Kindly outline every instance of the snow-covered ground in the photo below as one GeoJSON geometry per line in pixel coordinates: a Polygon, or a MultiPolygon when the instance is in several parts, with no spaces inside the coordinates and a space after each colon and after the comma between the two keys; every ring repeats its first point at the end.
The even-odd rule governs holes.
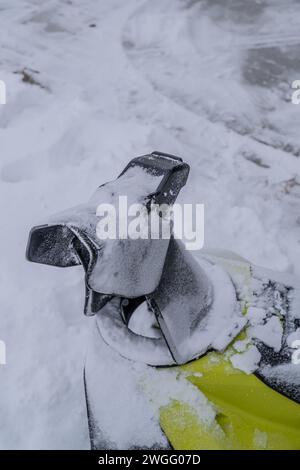
{"type": "Polygon", "coordinates": [[[7,104],[0,107],[0,339],[7,343],[7,366],[0,366],[0,448],[89,448],[82,375],[89,319],[83,317],[83,274],[81,269],[61,270],[25,262],[25,250],[29,229],[48,215],[86,200],[99,184],[115,177],[131,158],[157,149],[183,156],[191,166],[190,182],[180,197],[180,201],[205,203],[205,223],[206,246],[232,249],[257,264],[300,275],[300,106],[291,104],[292,82],[300,78],[300,4],[295,0],[126,0],[0,0],[0,77],[7,85],[7,104]]]}

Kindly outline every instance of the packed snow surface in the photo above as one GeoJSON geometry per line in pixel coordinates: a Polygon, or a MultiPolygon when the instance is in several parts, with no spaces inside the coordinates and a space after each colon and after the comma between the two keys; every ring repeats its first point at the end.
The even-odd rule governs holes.
{"type": "Polygon", "coordinates": [[[0,260],[0,339],[6,342],[7,364],[0,367],[0,448],[89,448],[82,376],[89,320],[82,315],[84,298],[83,273],[81,267],[65,270],[27,263],[24,256],[29,229],[52,214],[84,202],[99,185],[116,177],[131,158],[157,149],[182,156],[192,166],[188,184],[180,196],[180,202],[204,203],[206,246],[231,249],[257,264],[300,275],[300,169],[299,106],[291,104],[292,82],[300,78],[300,4],[294,0],[233,0],[225,2],[218,0],[155,0],[151,1],[93,0],[3,0],[0,7],[1,22],[0,39],[1,56],[0,77],[7,85],[7,105],[0,105],[0,260]]]}

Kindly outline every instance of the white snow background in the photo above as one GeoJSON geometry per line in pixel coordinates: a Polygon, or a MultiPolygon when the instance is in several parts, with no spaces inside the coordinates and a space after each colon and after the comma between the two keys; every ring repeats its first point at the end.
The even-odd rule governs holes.
{"type": "Polygon", "coordinates": [[[83,273],[81,267],[64,270],[25,262],[26,242],[30,228],[53,213],[85,201],[100,184],[116,177],[131,158],[157,149],[182,156],[191,166],[189,182],[179,198],[183,202],[205,203],[205,226],[206,246],[231,249],[259,265],[300,275],[300,107],[291,103],[292,82],[300,78],[300,4],[294,0],[46,0],[0,0],[0,77],[7,85],[7,105],[0,105],[0,338],[7,343],[7,364],[0,367],[0,448],[89,448],[82,375],[89,319],[82,315],[84,296],[83,273]]]}

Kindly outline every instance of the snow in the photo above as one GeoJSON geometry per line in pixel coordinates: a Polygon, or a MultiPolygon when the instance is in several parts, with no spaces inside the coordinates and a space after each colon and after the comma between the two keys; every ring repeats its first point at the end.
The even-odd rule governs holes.
{"type": "Polygon", "coordinates": [[[147,375],[142,376],[141,381],[141,385],[145,390],[151,402],[157,416],[161,407],[164,407],[175,401],[188,404],[190,409],[194,416],[198,418],[204,425],[209,426],[213,424],[216,415],[216,411],[202,392],[199,393],[199,389],[187,380],[185,376],[172,369],[161,370],[157,373],[150,369],[149,368],[147,375]]]}
{"type": "Polygon", "coordinates": [[[122,357],[105,343],[99,339],[99,335],[95,329],[89,339],[89,352],[86,370],[86,376],[88,380],[89,403],[96,416],[101,416],[101,424],[104,431],[99,437],[108,444],[108,448],[119,449],[126,449],[134,442],[136,446],[157,446],[166,446],[166,439],[158,423],[160,407],[166,407],[176,401],[184,403],[198,420],[204,425],[209,427],[213,424],[216,430],[218,426],[215,421],[216,411],[202,392],[188,380],[192,373],[182,372],[176,368],[169,368],[155,369],[139,362],[134,362],[122,357]],[[106,357],[105,361],[99,361],[99,357],[106,357]]]}
{"type": "Polygon", "coordinates": [[[247,348],[249,344],[250,340],[249,338],[245,338],[247,339],[235,341],[233,345],[234,350],[238,352],[242,352],[246,351],[247,348]]]}
{"type": "MultiPolygon", "coordinates": [[[[47,0],[6,0],[1,3],[0,45],[1,49],[0,79],[7,84],[7,105],[0,105],[0,257],[1,261],[0,282],[0,339],[6,342],[7,365],[0,367],[0,448],[89,448],[82,374],[90,319],[82,316],[84,297],[83,274],[81,267],[65,270],[27,263],[24,256],[29,229],[52,214],[84,202],[99,185],[116,177],[131,158],[158,149],[183,156],[192,167],[188,184],[180,196],[180,202],[205,202],[205,234],[206,246],[233,250],[255,263],[277,270],[300,274],[299,214],[300,180],[299,149],[299,107],[291,104],[291,82],[300,77],[299,54],[299,3],[292,0],[281,2],[259,2],[236,0],[232,3],[174,0],[159,1],[117,0],[47,0]]],[[[248,370],[252,369],[258,355],[253,348],[246,358],[248,370]]],[[[235,361],[242,362],[239,354],[235,361]]]]}
{"type": "Polygon", "coordinates": [[[287,344],[289,347],[293,347],[293,343],[297,341],[300,341],[300,328],[297,328],[296,331],[293,332],[289,334],[286,340],[287,344]]]}
{"type": "Polygon", "coordinates": [[[241,370],[247,374],[249,374],[253,372],[257,369],[261,356],[256,346],[251,345],[245,352],[234,354],[230,357],[231,362],[234,367],[241,370]]]}
{"type": "Polygon", "coordinates": [[[139,307],[137,307],[130,319],[128,325],[128,327],[130,330],[138,335],[146,336],[152,338],[161,338],[161,331],[158,327],[157,321],[153,312],[147,308],[147,302],[143,302],[139,307]]]}
{"type": "Polygon", "coordinates": [[[282,345],[282,341],[283,329],[280,319],[277,317],[273,316],[262,325],[258,325],[247,328],[247,333],[250,337],[255,338],[261,341],[266,345],[270,347],[276,351],[280,351],[282,345]]]}
{"type": "Polygon", "coordinates": [[[293,364],[287,363],[289,364],[284,364],[272,367],[265,366],[262,371],[262,375],[268,377],[268,379],[272,379],[276,382],[281,381],[286,384],[290,384],[300,386],[300,364],[293,364]]]}
{"type": "Polygon", "coordinates": [[[99,336],[98,330],[94,328],[89,335],[88,352],[85,373],[88,384],[88,390],[89,404],[95,416],[101,417],[101,429],[96,438],[105,443],[105,448],[120,449],[127,449],[133,444],[138,447],[146,446],[151,447],[155,445],[166,446],[166,439],[156,419],[158,409],[153,407],[143,392],[142,382],[149,376],[153,378],[152,368],[140,363],[135,363],[119,356],[119,354],[105,344],[99,336]],[[99,357],[106,358],[99,362],[99,357]]]}
{"type": "Polygon", "coordinates": [[[224,350],[232,340],[242,329],[246,323],[246,319],[242,316],[240,308],[236,301],[236,294],[231,280],[221,266],[216,265],[206,266],[202,260],[199,264],[206,268],[206,272],[213,285],[214,291],[213,302],[212,306],[203,322],[205,324],[195,331],[192,336],[193,344],[197,344],[201,345],[201,350],[194,354],[194,357],[206,351],[211,347],[216,350],[220,351],[224,350]]]}
{"type": "Polygon", "coordinates": [[[264,322],[266,315],[266,311],[264,308],[254,307],[249,307],[247,310],[247,318],[251,325],[256,325],[264,322]]]}

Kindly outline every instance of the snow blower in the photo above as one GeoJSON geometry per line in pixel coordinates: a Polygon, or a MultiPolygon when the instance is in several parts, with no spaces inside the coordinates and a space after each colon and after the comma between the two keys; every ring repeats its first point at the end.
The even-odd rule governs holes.
{"type": "Polygon", "coordinates": [[[187,182],[190,167],[178,157],[158,152],[132,159],[116,180],[100,186],[88,202],[51,218],[47,224],[31,229],[27,250],[27,260],[34,262],[63,267],[82,265],[85,271],[85,314],[91,317],[90,339],[84,373],[88,419],[92,449],[176,449],[180,450],[223,449],[300,449],[300,367],[299,363],[300,323],[300,281],[287,274],[273,272],[256,266],[231,252],[202,250],[196,253],[186,250],[184,243],[174,235],[172,218],[162,206],[172,208],[180,191],[187,182]],[[140,204],[145,208],[144,223],[147,229],[154,207],[162,226],[170,229],[170,237],[127,237],[119,233],[115,239],[99,237],[99,204],[116,207],[122,196],[126,196],[131,204],[140,204]]]}

